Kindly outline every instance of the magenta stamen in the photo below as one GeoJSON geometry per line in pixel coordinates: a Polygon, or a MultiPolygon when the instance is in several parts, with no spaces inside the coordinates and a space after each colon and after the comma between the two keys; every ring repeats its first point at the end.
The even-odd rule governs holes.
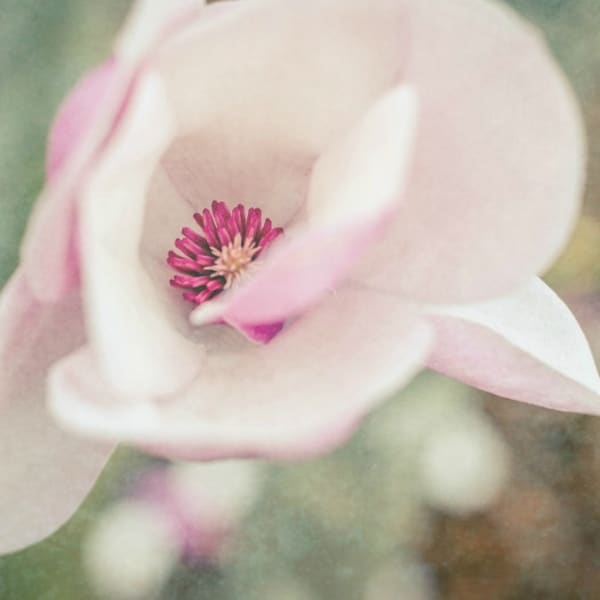
{"type": "Polygon", "coordinates": [[[204,290],[195,296],[194,296],[192,301],[196,304],[201,304],[206,301],[212,298],[215,294],[216,293],[209,290],[205,289],[204,290]]]}
{"type": "Polygon", "coordinates": [[[243,205],[240,204],[234,208],[232,212],[232,217],[237,229],[241,234],[243,238],[245,234],[245,211],[243,205]]]}
{"type": "Polygon", "coordinates": [[[204,286],[211,281],[210,277],[206,276],[199,276],[179,275],[175,275],[170,281],[171,286],[184,289],[197,288],[204,286]]]}
{"type": "Polygon", "coordinates": [[[220,227],[217,231],[217,235],[219,239],[221,247],[231,244],[232,240],[226,228],[224,227],[220,227]]]}
{"type": "Polygon", "coordinates": [[[227,221],[229,220],[230,216],[229,212],[223,203],[213,201],[212,206],[212,210],[217,228],[223,228],[227,226],[227,221]]]}
{"type": "Polygon", "coordinates": [[[276,228],[270,230],[266,235],[259,240],[258,244],[261,249],[265,247],[278,237],[282,232],[281,228],[276,228]]]}
{"type": "Polygon", "coordinates": [[[284,232],[282,228],[274,228],[270,219],[265,219],[263,224],[261,210],[253,207],[247,210],[239,203],[231,212],[225,202],[212,201],[211,208],[194,214],[193,218],[200,228],[200,233],[186,226],[181,231],[183,237],[175,240],[174,244],[181,254],[172,251],[168,252],[167,263],[178,273],[169,280],[172,287],[184,290],[182,294],[184,299],[198,305],[211,299],[231,286],[253,260],[274,240],[284,232]]]}
{"type": "Polygon", "coordinates": [[[206,238],[210,246],[214,246],[218,243],[215,224],[212,215],[208,209],[204,209],[202,216],[198,215],[197,221],[203,229],[206,238]]]}
{"type": "Polygon", "coordinates": [[[265,221],[261,231],[261,237],[265,236],[269,233],[272,228],[272,223],[271,221],[268,217],[265,221]]]}
{"type": "Polygon", "coordinates": [[[246,227],[246,238],[251,240],[256,241],[256,236],[260,228],[261,222],[261,214],[259,210],[251,208],[249,211],[248,216],[246,227]]]}
{"type": "Polygon", "coordinates": [[[209,246],[205,239],[201,237],[198,233],[187,227],[181,229],[183,235],[197,246],[205,250],[209,250],[209,246]]]}
{"type": "Polygon", "coordinates": [[[224,287],[223,286],[222,282],[218,279],[212,279],[212,280],[208,282],[205,286],[208,291],[213,291],[220,290],[224,287]]]}
{"type": "Polygon", "coordinates": [[[194,259],[198,256],[203,254],[203,250],[197,246],[187,238],[180,238],[175,241],[175,246],[184,254],[189,258],[194,259]]]}

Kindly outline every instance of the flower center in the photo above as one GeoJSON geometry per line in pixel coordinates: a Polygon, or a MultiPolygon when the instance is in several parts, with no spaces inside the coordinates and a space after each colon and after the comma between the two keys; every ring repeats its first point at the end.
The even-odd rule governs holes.
{"type": "Polygon", "coordinates": [[[182,228],[183,237],[176,239],[174,244],[181,254],[170,250],[166,262],[178,273],[170,279],[171,286],[184,290],[182,295],[187,300],[197,305],[209,300],[231,286],[245,272],[252,261],[256,259],[267,246],[283,232],[282,228],[274,228],[270,219],[262,220],[261,210],[253,207],[247,210],[240,204],[230,211],[226,203],[213,201],[211,207],[193,215],[196,222],[200,227],[201,233],[187,227],[182,228]]]}

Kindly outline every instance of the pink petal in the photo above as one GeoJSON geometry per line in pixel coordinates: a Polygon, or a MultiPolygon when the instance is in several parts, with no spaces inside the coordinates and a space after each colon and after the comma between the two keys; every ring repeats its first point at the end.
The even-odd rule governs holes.
{"type": "Polygon", "coordinates": [[[49,135],[47,158],[47,185],[35,206],[27,229],[22,247],[22,262],[32,290],[39,299],[51,302],[57,301],[79,284],[79,255],[76,232],[77,216],[77,194],[83,172],[117,118],[124,87],[115,60],[110,60],[86,75],[67,98],[59,110],[49,135]]]}
{"type": "Polygon", "coordinates": [[[202,459],[239,456],[298,457],[324,452],[346,439],[370,409],[412,376],[422,363],[430,343],[429,330],[394,298],[365,291],[341,290],[282,332],[267,346],[248,345],[239,352],[211,353],[203,363],[202,370],[191,387],[178,396],[145,403],[121,403],[94,370],[90,355],[84,352],[66,360],[54,370],[50,385],[51,406],[58,419],[68,427],[99,438],[124,439],[166,455],[202,459]]]}
{"type": "MultiPolygon", "coordinates": [[[[114,135],[81,192],[80,229],[84,297],[89,338],[102,368],[115,387],[131,398],[170,392],[189,382],[197,370],[202,348],[187,338],[181,330],[177,312],[178,303],[157,289],[145,267],[140,251],[140,243],[146,219],[146,202],[148,189],[158,166],[158,160],[170,142],[172,133],[171,116],[160,81],[151,71],[139,76],[139,81],[118,131],[114,135]]],[[[161,289],[169,288],[166,278],[161,289]]]]}
{"type": "Polygon", "coordinates": [[[71,297],[59,305],[40,304],[34,298],[23,273],[17,272],[4,290],[0,299],[0,355],[3,365],[0,375],[0,455],[2,459],[0,470],[0,553],[16,551],[51,534],[71,516],[95,482],[111,451],[112,445],[85,442],[59,429],[47,413],[44,400],[46,371],[49,365],[81,343],[83,326],[78,298],[71,297]]]}
{"type": "Polygon", "coordinates": [[[220,318],[244,331],[244,325],[282,321],[305,310],[338,284],[354,266],[357,260],[380,235],[401,198],[405,176],[410,159],[416,119],[416,98],[412,88],[400,87],[379,99],[357,126],[330,148],[316,163],[312,177],[306,208],[306,223],[288,231],[282,240],[274,242],[260,265],[247,281],[217,299],[194,310],[191,321],[198,324],[220,318]]]}
{"type": "Polygon", "coordinates": [[[158,62],[179,122],[177,141],[168,153],[164,164],[183,197],[198,208],[206,207],[214,199],[260,207],[277,225],[287,225],[305,199],[310,171],[316,158],[351,127],[380,95],[398,84],[408,38],[402,8],[396,0],[378,0],[374,2],[317,0],[294,2],[268,1],[229,3],[230,10],[224,10],[207,24],[202,23],[184,30],[162,49],[158,62]]]}
{"type": "Polygon", "coordinates": [[[195,16],[202,4],[189,0],[172,0],[166,3],[157,3],[152,0],[139,0],[117,44],[112,59],[83,77],[79,83],[60,108],[49,136],[48,159],[48,183],[37,203],[27,230],[22,250],[22,260],[31,287],[37,297],[46,301],[56,301],[79,283],[76,232],[78,192],[83,179],[117,125],[119,116],[127,104],[129,92],[141,62],[146,59],[157,42],[169,31],[175,30],[180,23],[195,16]]]}
{"type": "Polygon", "coordinates": [[[405,77],[418,91],[422,109],[413,176],[406,193],[407,201],[387,238],[365,262],[361,280],[377,288],[433,302],[451,303],[478,300],[505,293],[547,267],[556,256],[572,229],[578,208],[584,170],[584,149],[580,115],[567,82],[537,34],[506,7],[496,3],[473,0],[403,0],[411,12],[411,46],[405,77]]]}
{"type": "Polygon", "coordinates": [[[427,362],[430,368],[497,395],[559,410],[600,415],[600,380],[586,339],[575,319],[567,307],[541,280],[535,279],[515,293],[502,298],[478,304],[449,307],[430,308],[427,312],[437,334],[433,352],[427,362]]]}
{"type": "Polygon", "coordinates": [[[93,122],[99,109],[106,100],[106,95],[110,92],[116,72],[115,61],[111,59],[85,74],[59,108],[51,128],[48,139],[47,162],[47,177],[49,181],[57,175],[61,167],[78,146],[82,137],[93,122]]]}

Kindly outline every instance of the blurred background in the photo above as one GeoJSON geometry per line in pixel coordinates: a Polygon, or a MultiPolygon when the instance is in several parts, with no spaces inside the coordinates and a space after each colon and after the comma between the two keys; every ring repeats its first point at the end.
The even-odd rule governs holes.
{"type": "MultiPolygon", "coordinates": [[[[547,599],[600,599],[600,419],[561,414],[482,394],[439,376],[425,374],[371,417],[346,446],[325,458],[292,464],[227,463],[207,466],[169,465],[121,448],[84,506],[64,528],[41,544],[0,560],[0,600],[175,599],[312,600],[547,599]]],[[[16,266],[19,242],[31,207],[42,185],[46,130],[60,99],[86,69],[102,60],[130,2],[123,0],[84,2],[78,0],[0,0],[0,285],[16,266]]],[[[590,164],[585,210],[572,242],[547,278],[579,316],[600,359],[600,2],[596,0],[506,0],[542,30],[580,97],[588,129],[590,164]]]]}

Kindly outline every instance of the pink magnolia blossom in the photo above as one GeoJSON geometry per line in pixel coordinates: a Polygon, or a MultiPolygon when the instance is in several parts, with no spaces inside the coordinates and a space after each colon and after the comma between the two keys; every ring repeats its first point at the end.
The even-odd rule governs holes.
{"type": "Polygon", "coordinates": [[[118,441],[172,457],[202,460],[229,457],[296,458],[327,451],[347,438],[370,409],[426,366],[499,395],[561,410],[598,414],[600,383],[586,340],[568,309],[537,276],[563,247],[577,214],[584,169],[584,151],[579,113],[567,84],[537,34],[506,9],[484,0],[247,0],[207,6],[193,0],[139,1],[106,63],[83,79],[61,108],[50,135],[47,182],[25,235],[21,263],[0,300],[2,440],[0,547],[8,552],[47,536],[75,510],[118,441]]]}
{"type": "Polygon", "coordinates": [[[208,562],[218,563],[229,559],[234,549],[236,535],[243,520],[253,507],[260,493],[263,481],[262,465],[254,461],[216,461],[205,463],[177,463],[145,473],[132,495],[137,501],[153,507],[169,521],[182,557],[191,562],[208,562]]]}
{"type": "Polygon", "coordinates": [[[262,465],[254,461],[216,461],[201,463],[177,463],[152,467],[139,475],[128,496],[109,506],[95,521],[82,543],[82,557],[90,582],[102,597],[126,600],[154,598],[159,590],[172,575],[177,562],[182,560],[191,565],[219,565],[227,562],[234,556],[242,523],[253,507],[261,492],[263,481],[262,465]]]}

